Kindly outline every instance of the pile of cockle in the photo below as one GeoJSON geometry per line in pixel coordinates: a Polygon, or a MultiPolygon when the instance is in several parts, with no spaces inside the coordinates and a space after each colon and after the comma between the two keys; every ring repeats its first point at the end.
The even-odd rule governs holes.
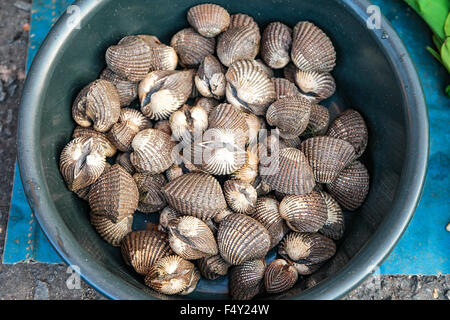
{"type": "Polygon", "coordinates": [[[191,8],[186,15],[190,27],[175,33],[169,47],[151,35],[134,35],[125,37],[106,51],[106,68],[98,79],[81,90],[72,107],[73,118],[79,126],[74,131],[73,138],[61,153],[60,170],[69,189],[89,202],[91,222],[103,239],[120,248],[126,263],[142,276],[147,286],[163,294],[187,294],[194,291],[201,276],[211,280],[228,274],[230,296],[234,299],[250,299],[262,292],[277,293],[290,289],[302,277],[317,270],[336,253],[336,243],[344,234],[344,217],[341,209],[354,210],[363,204],[369,189],[369,172],[358,159],[364,152],[368,139],[367,127],[361,115],[352,108],[343,112],[331,124],[328,108],[317,104],[334,94],[336,87],[331,72],[336,63],[336,52],[328,36],[311,22],[299,21],[293,29],[280,22],[269,23],[262,33],[253,18],[244,14],[231,15],[222,7],[212,4],[202,4],[191,8]],[[132,232],[133,215],[136,211],[159,214],[159,226],[132,232]],[[265,258],[271,248],[276,248],[279,257],[267,265],[265,258]],[[273,69],[282,69],[286,78],[275,78],[273,69]],[[141,110],[128,107],[138,97],[141,110]]]}

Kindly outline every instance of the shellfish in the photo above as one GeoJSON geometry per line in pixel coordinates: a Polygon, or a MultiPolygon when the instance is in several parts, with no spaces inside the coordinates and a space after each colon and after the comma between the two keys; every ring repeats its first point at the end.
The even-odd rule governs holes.
{"type": "Polygon", "coordinates": [[[216,36],[228,28],[231,19],[229,13],[222,7],[218,5],[214,4],[207,3],[194,6],[189,9],[187,15],[187,19],[190,25],[200,34],[205,37],[211,38],[216,36]]]}
{"type": "Polygon", "coordinates": [[[114,156],[117,151],[117,149],[108,139],[106,135],[106,134],[98,132],[92,128],[86,127],[77,126],[74,130],[73,134],[72,135],[73,138],[86,137],[91,137],[95,139],[93,140],[98,140],[99,143],[103,146],[104,154],[106,157],[110,157],[114,156]]]}
{"type": "Polygon", "coordinates": [[[170,126],[172,135],[175,139],[184,143],[188,143],[192,142],[195,137],[199,137],[206,130],[208,126],[208,114],[202,107],[198,106],[191,107],[185,104],[183,107],[176,111],[170,116],[169,121],[170,126]]]}
{"type": "Polygon", "coordinates": [[[250,300],[258,294],[261,293],[264,288],[264,273],[267,265],[263,259],[256,260],[248,261],[236,266],[231,267],[229,271],[229,293],[233,300],[250,300]]]}
{"type": "Polygon", "coordinates": [[[113,246],[119,247],[122,240],[126,235],[132,231],[133,215],[129,216],[121,220],[116,223],[114,223],[109,219],[106,216],[98,215],[91,213],[90,216],[90,221],[91,223],[102,238],[113,246]]]}
{"type": "Polygon", "coordinates": [[[324,200],[327,206],[327,219],[323,227],[318,231],[328,237],[334,240],[339,240],[343,235],[345,227],[343,214],[341,208],[336,200],[329,194],[325,192],[321,191],[320,193],[324,200]]]}
{"type": "Polygon", "coordinates": [[[257,198],[257,193],[254,187],[249,183],[244,182],[236,180],[227,180],[224,184],[224,195],[229,207],[234,211],[238,213],[249,213],[255,209],[257,198]]]}
{"type": "Polygon", "coordinates": [[[290,263],[283,259],[276,259],[270,263],[267,267],[265,271],[264,278],[264,282],[265,288],[268,293],[278,293],[286,291],[294,286],[298,279],[298,273],[296,269],[290,263]]]}
{"type": "Polygon", "coordinates": [[[272,78],[272,82],[274,83],[275,87],[276,96],[276,100],[283,99],[283,98],[295,96],[300,94],[300,92],[296,86],[295,84],[288,80],[283,78],[272,78]]]}
{"type": "Polygon", "coordinates": [[[211,280],[215,280],[220,276],[226,275],[230,266],[220,255],[214,255],[197,260],[197,265],[200,271],[201,275],[207,279],[211,280]]]}
{"type": "Polygon", "coordinates": [[[289,63],[290,59],[290,50],[292,42],[292,31],[289,27],[284,24],[280,22],[271,22],[265,29],[262,36],[261,56],[268,66],[274,69],[280,69],[285,67],[289,63]]]}
{"type": "Polygon", "coordinates": [[[245,113],[238,108],[230,104],[224,103],[215,107],[211,112],[208,119],[210,129],[215,128],[225,129],[229,129],[233,131],[237,134],[244,137],[246,143],[249,128],[246,119],[245,113]]]}
{"type": "Polygon", "coordinates": [[[330,73],[320,73],[313,71],[306,71],[298,70],[295,74],[295,81],[300,90],[302,96],[308,99],[313,103],[317,103],[330,97],[335,93],[336,89],[336,85],[334,79],[330,73]]]}
{"type": "Polygon", "coordinates": [[[130,81],[116,74],[107,67],[100,75],[100,79],[103,79],[113,83],[116,88],[119,95],[120,101],[120,106],[127,106],[133,102],[138,96],[138,83],[136,82],[130,81]]]}
{"type": "Polygon", "coordinates": [[[205,97],[214,98],[218,100],[222,99],[225,95],[226,81],[225,76],[225,72],[223,67],[217,58],[213,55],[207,55],[201,63],[199,67],[196,75],[194,79],[196,87],[201,95],[205,97]]]}
{"type": "Polygon", "coordinates": [[[306,138],[319,135],[324,135],[328,127],[330,119],[330,114],[327,108],[323,106],[316,104],[312,104],[311,109],[309,122],[307,128],[303,134],[301,138],[306,137],[306,138]]]}
{"type": "Polygon", "coordinates": [[[209,55],[214,54],[215,48],[216,43],[215,38],[208,38],[203,36],[198,33],[192,28],[186,28],[178,32],[172,37],[171,41],[171,45],[177,53],[180,61],[180,64],[184,67],[198,67],[205,57],[209,55]]]}
{"type": "Polygon", "coordinates": [[[139,203],[137,209],[142,212],[147,213],[151,213],[156,212],[162,209],[166,206],[166,201],[162,192],[161,189],[167,182],[166,178],[161,174],[155,174],[155,175],[144,173],[135,173],[133,176],[139,191],[139,203]]]}
{"type": "Polygon", "coordinates": [[[180,217],[181,217],[181,215],[178,211],[174,209],[169,206],[167,206],[160,212],[159,221],[159,228],[166,231],[168,228],[170,223],[180,217]]]}
{"type": "Polygon", "coordinates": [[[121,153],[117,155],[116,159],[116,163],[120,165],[131,175],[132,175],[135,173],[135,169],[130,159],[130,153],[121,153]]]}

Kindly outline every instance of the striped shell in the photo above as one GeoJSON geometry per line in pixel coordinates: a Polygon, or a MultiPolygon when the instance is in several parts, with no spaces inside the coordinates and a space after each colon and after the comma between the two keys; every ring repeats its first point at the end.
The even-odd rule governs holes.
{"type": "Polygon", "coordinates": [[[230,16],[228,12],[222,7],[218,5],[214,4],[206,3],[208,4],[201,4],[190,8],[187,14],[187,19],[190,25],[199,33],[203,36],[208,38],[216,36],[222,32],[227,29],[230,23],[230,16]]]}
{"type": "Polygon", "coordinates": [[[216,41],[215,42],[215,38],[207,38],[201,35],[191,28],[183,29],[174,35],[171,40],[171,45],[177,53],[180,61],[180,64],[184,67],[198,67],[205,57],[211,54],[214,54],[216,41]]]}
{"type": "Polygon", "coordinates": [[[121,252],[124,259],[127,264],[133,267],[138,274],[145,275],[149,272],[150,268],[160,259],[173,253],[169,245],[167,235],[163,232],[148,230],[140,230],[138,231],[133,231],[125,236],[121,243],[121,252]]]}
{"type": "Polygon", "coordinates": [[[170,206],[181,212],[183,215],[191,215],[204,220],[212,218],[219,212],[227,207],[227,205],[219,182],[211,175],[203,173],[187,173],[167,183],[162,189],[170,206]]]}
{"type": "Polygon", "coordinates": [[[95,130],[101,132],[106,132],[118,121],[120,114],[120,98],[115,86],[111,82],[100,79],[89,84],[83,88],[77,96],[72,107],[72,116],[78,125],[84,127],[88,127],[92,125],[95,130]]]}
{"type": "Polygon", "coordinates": [[[231,267],[229,271],[229,294],[233,300],[249,300],[258,294],[261,293],[264,287],[264,273],[267,265],[263,259],[257,259],[259,260],[248,261],[236,266],[231,267]]]}
{"type": "Polygon", "coordinates": [[[231,15],[230,20],[230,24],[228,29],[232,29],[237,27],[241,27],[245,26],[250,27],[256,30],[259,30],[258,24],[255,21],[251,16],[245,14],[239,13],[231,15]]]}
{"type": "Polygon", "coordinates": [[[305,131],[302,136],[307,138],[318,135],[324,135],[327,130],[329,124],[330,118],[330,113],[326,107],[316,104],[312,104],[311,109],[310,117],[307,129],[305,131]]]}
{"type": "Polygon", "coordinates": [[[318,232],[325,224],[328,217],[327,205],[325,201],[319,193],[313,191],[313,192],[303,195],[291,195],[284,197],[280,204],[279,209],[280,215],[286,222],[289,228],[297,232],[318,232]]]}
{"type": "Polygon", "coordinates": [[[172,153],[173,143],[170,136],[160,130],[154,129],[145,129],[136,134],[132,142],[132,147],[133,151],[130,155],[131,162],[138,172],[143,172],[151,174],[162,173],[172,165],[174,161],[174,156],[172,153]]]}
{"type": "Polygon", "coordinates": [[[206,130],[208,126],[208,115],[206,111],[201,107],[197,106],[192,107],[185,104],[183,107],[173,113],[172,114],[169,119],[169,122],[173,138],[184,143],[191,143],[195,137],[199,137],[206,130]]]}
{"type": "Polygon", "coordinates": [[[280,69],[285,67],[289,63],[290,59],[290,50],[292,42],[292,31],[289,27],[284,24],[280,22],[271,22],[266,28],[263,33],[262,38],[261,55],[266,64],[270,67],[274,69],[280,69]]]}
{"type": "Polygon", "coordinates": [[[202,276],[210,280],[214,280],[221,276],[227,275],[230,265],[219,255],[214,255],[197,260],[197,265],[200,271],[202,276]]]}
{"type": "Polygon", "coordinates": [[[89,192],[90,188],[90,184],[89,186],[73,191],[78,197],[86,201],[88,201],[89,192]]]}
{"type": "Polygon", "coordinates": [[[114,164],[100,176],[96,182],[91,187],[89,193],[89,204],[94,214],[106,216],[115,223],[134,213],[137,208],[139,199],[139,193],[135,182],[131,175],[122,167],[118,164],[114,164]]]}
{"type": "Polygon", "coordinates": [[[214,128],[229,129],[241,135],[247,135],[249,128],[247,124],[246,118],[246,114],[238,108],[230,104],[224,103],[215,107],[211,112],[208,119],[209,124],[209,128],[214,128]]]}
{"type": "Polygon", "coordinates": [[[127,106],[131,104],[138,96],[138,83],[136,82],[130,81],[116,74],[107,67],[100,75],[100,79],[103,79],[113,83],[116,88],[119,95],[120,101],[120,106],[127,106]]]}
{"type": "Polygon", "coordinates": [[[74,130],[73,134],[72,135],[73,138],[86,137],[91,137],[98,141],[103,146],[104,154],[106,157],[110,157],[114,156],[117,151],[117,149],[108,139],[106,135],[106,134],[98,132],[92,128],[86,127],[77,126],[74,130]]]}
{"type": "Polygon", "coordinates": [[[296,67],[304,71],[330,72],[336,64],[336,53],[333,44],[327,35],[319,28],[312,23],[307,21],[301,21],[293,28],[293,40],[291,54],[291,58],[296,67]]]}
{"type": "Polygon", "coordinates": [[[259,162],[258,151],[253,148],[247,148],[247,160],[245,164],[239,169],[233,172],[231,175],[232,178],[240,181],[249,183],[253,184],[253,183],[258,175],[258,170],[259,162]]]}
{"type": "Polygon", "coordinates": [[[159,217],[159,229],[166,231],[168,230],[169,223],[170,223],[178,218],[182,216],[178,211],[174,209],[169,206],[167,206],[162,210],[161,211],[159,217]]]}
{"type": "Polygon", "coordinates": [[[335,180],[338,175],[344,168],[348,166],[355,157],[355,152],[353,146],[349,143],[343,140],[325,136],[319,136],[310,138],[302,142],[300,149],[304,152],[313,170],[316,181],[322,183],[330,183],[335,180]]]}
{"type": "Polygon", "coordinates": [[[283,74],[285,78],[289,81],[293,83],[295,83],[295,76],[298,70],[298,69],[291,61],[283,70],[283,74]]]}
{"type": "Polygon", "coordinates": [[[223,189],[225,198],[230,208],[237,213],[250,213],[256,207],[257,195],[255,188],[249,183],[244,182],[236,180],[226,180],[223,189]]]}
{"type": "Polygon", "coordinates": [[[273,82],[275,86],[276,98],[277,100],[298,95],[300,93],[298,89],[294,83],[286,79],[282,78],[272,78],[272,82],[273,82]]]}
{"type": "Polygon", "coordinates": [[[218,100],[211,98],[202,97],[195,100],[194,106],[202,107],[208,114],[209,115],[216,106],[220,104],[220,103],[218,100]]]}
{"type": "Polygon", "coordinates": [[[260,176],[257,176],[257,177],[254,182],[253,185],[257,192],[258,196],[259,197],[264,196],[268,194],[272,191],[273,191],[271,187],[265,182],[262,180],[260,176]]]}
{"type": "Polygon", "coordinates": [[[261,122],[260,118],[252,113],[244,113],[244,117],[247,125],[248,131],[247,130],[248,141],[248,145],[250,146],[254,146],[258,142],[258,138],[261,128],[262,130],[261,122]]]}
{"type": "Polygon", "coordinates": [[[257,59],[252,62],[261,69],[269,78],[273,78],[274,76],[274,71],[268,66],[260,59],[257,59]]]}
{"type": "Polygon", "coordinates": [[[366,148],[368,141],[368,130],[365,122],[363,118],[359,112],[352,109],[348,109],[339,115],[331,124],[328,130],[327,135],[331,137],[338,138],[344,140],[348,142],[355,148],[356,158],[360,157],[364,152],[366,148]]]}
{"type": "Polygon", "coordinates": [[[215,215],[217,216],[214,216],[213,221],[218,224],[227,216],[234,213],[234,212],[227,207],[223,210],[222,210],[215,215]]]}
{"type": "Polygon", "coordinates": [[[191,273],[190,280],[189,280],[187,288],[183,290],[183,291],[178,294],[182,295],[187,295],[191,293],[195,290],[198,283],[201,278],[201,275],[198,269],[199,268],[195,268],[193,273],[191,273]]]}
{"type": "Polygon", "coordinates": [[[138,210],[145,213],[151,213],[156,212],[162,209],[166,206],[166,201],[162,192],[161,189],[167,182],[165,176],[161,174],[155,174],[155,175],[144,173],[135,173],[133,176],[139,191],[139,199],[138,210]]]}
{"type": "Polygon", "coordinates": [[[336,89],[336,85],[334,79],[330,73],[321,73],[313,71],[306,71],[298,70],[295,75],[295,81],[300,90],[302,96],[308,99],[313,103],[317,103],[330,97],[335,93],[336,89]]]}
{"type": "Polygon", "coordinates": [[[360,207],[366,199],[369,189],[370,177],[367,169],[360,161],[355,161],[346,168],[342,170],[335,180],[326,186],[328,191],[338,202],[344,209],[353,211],[360,207]]]}
{"type": "Polygon", "coordinates": [[[267,267],[265,271],[264,278],[264,283],[267,293],[278,293],[283,292],[288,290],[294,286],[298,279],[298,273],[296,269],[289,263],[283,259],[276,259],[270,263],[267,267]]]}
{"type": "Polygon", "coordinates": [[[154,126],[154,129],[158,129],[158,130],[162,131],[170,136],[172,135],[172,134],[169,122],[168,120],[159,120],[161,121],[157,121],[154,126]]]}
{"type": "Polygon", "coordinates": [[[344,220],[344,216],[342,212],[341,208],[338,203],[331,195],[327,193],[322,191],[320,193],[325,202],[327,206],[327,220],[324,225],[319,231],[322,234],[334,240],[338,240],[343,237],[345,227],[344,220]]]}
{"type": "Polygon", "coordinates": [[[90,221],[91,223],[102,238],[107,242],[113,246],[119,247],[122,240],[126,235],[132,231],[133,215],[129,216],[121,220],[116,223],[114,223],[109,219],[106,216],[98,215],[91,213],[90,216],[90,221]]]}
{"type": "Polygon", "coordinates": [[[130,159],[130,153],[120,153],[116,158],[116,163],[120,165],[131,175],[132,175],[135,173],[135,169],[130,159]]]}
{"type": "Polygon", "coordinates": [[[220,255],[224,258],[224,260],[233,265],[239,265],[246,261],[264,258],[270,248],[271,242],[270,235],[266,228],[260,223],[254,219],[246,215],[240,214],[230,214],[223,219],[220,223],[217,238],[220,255]]]}
{"type": "Polygon", "coordinates": [[[197,73],[194,79],[196,87],[201,95],[205,97],[214,98],[220,100],[225,96],[226,81],[225,76],[225,71],[219,60],[213,55],[207,55],[201,63],[197,71],[197,73]]]}

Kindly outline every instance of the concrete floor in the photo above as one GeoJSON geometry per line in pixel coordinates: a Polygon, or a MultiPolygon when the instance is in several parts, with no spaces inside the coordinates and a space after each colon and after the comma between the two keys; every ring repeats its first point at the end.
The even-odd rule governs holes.
{"type": "MultiPolygon", "coordinates": [[[[10,200],[16,159],[16,144],[17,116],[24,79],[28,33],[29,12],[26,7],[31,1],[0,0],[0,161],[2,165],[0,169],[0,257],[2,257],[10,204],[10,200]]],[[[66,265],[60,264],[28,263],[21,263],[13,265],[0,264],[0,299],[106,299],[82,280],[79,287],[72,288],[76,282],[72,282],[71,274],[66,265]]],[[[375,274],[343,298],[350,300],[371,299],[369,300],[441,299],[448,300],[450,296],[450,275],[432,276],[392,276],[375,274]]]]}

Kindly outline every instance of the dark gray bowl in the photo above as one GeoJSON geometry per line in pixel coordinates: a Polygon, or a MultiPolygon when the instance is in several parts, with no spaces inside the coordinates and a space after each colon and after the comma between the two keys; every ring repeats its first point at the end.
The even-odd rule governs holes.
{"type": "MultiPolygon", "coordinates": [[[[420,198],[427,166],[429,138],[427,112],[422,91],[415,69],[403,44],[386,19],[381,18],[381,30],[369,30],[366,26],[368,0],[271,1],[263,0],[241,1],[215,0],[232,13],[242,12],[253,16],[262,28],[269,22],[279,20],[291,26],[301,20],[312,20],[330,36],[335,45],[338,57],[337,66],[333,72],[338,86],[337,94],[325,104],[332,110],[353,107],[360,111],[367,121],[370,133],[369,144],[364,160],[371,174],[370,192],[364,206],[356,212],[347,215],[347,228],[345,238],[339,243],[336,256],[311,278],[300,281],[298,285],[285,294],[271,297],[298,299],[333,299],[342,296],[375,271],[391,251],[408,225],[420,198]],[[304,290],[305,286],[315,286],[304,290]]],[[[71,104],[79,90],[85,85],[96,78],[105,66],[104,55],[106,48],[128,34],[154,34],[167,44],[177,30],[187,26],[186,15],[188,8],[201,2],[192,0],[156,0],[152,1],[130,0],[85,0],[74,2],[80,9],[81,29],[74,28],[73,15],[64,15],[50,32],[38,53],[30,70],[24,91],[20,112],[18,145],[21,176],[30,205],[48,238],[65,261],[69,264],[78,266],[84,279],[108,297],[119,299],[152,299],[156,296],[144,286],[141,278],[125,265],[117,248],[113,248],[103,241],[91,226],[88,219],[88,206],[67,189],[58,169],[59,154],[70,138],[75,124],[71,117],[71,104]]],[[[200,281],[196,292],[184,298],[207,299],[227,298],[226,278],[215,281],[200,281]]]]}

